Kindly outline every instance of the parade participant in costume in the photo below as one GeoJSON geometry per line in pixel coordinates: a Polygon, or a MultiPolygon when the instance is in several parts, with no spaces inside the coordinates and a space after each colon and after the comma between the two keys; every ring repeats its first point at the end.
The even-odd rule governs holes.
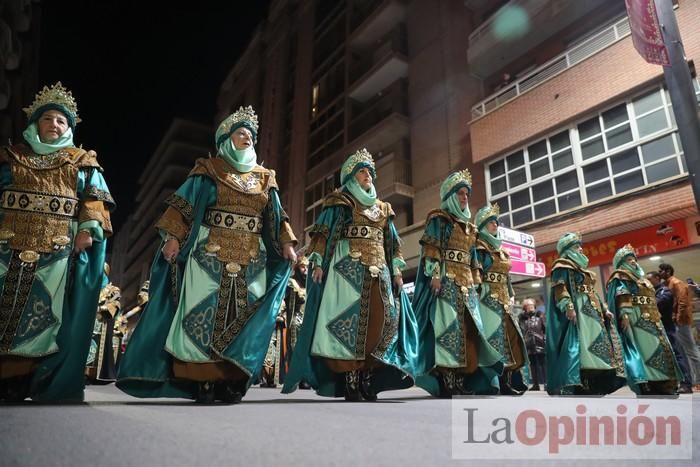
{"type": "Polygon", "coordinates": [[[258,120],[251,106],[238,110],[223,121],[216,132],[217,157],[199,159],[185,182],[166,202],[169,206],[156,225],[163,239],[151,269],[149,291],[150,299],[131,338],[119,367],[117,386],[128,394],[138,397],[183,397],[205,402],[216,400],[234,403],[240,401],[253,379],[259,375],[291,271],[289,263],[297,260],[294,250],[296,240],[280,203],[274,172],[258,165],[254,146],[258,132],[258,120]]]}
{"type": "MultiPolygon", "coordinates": [[[[120,309],[121,290],[109,281],[100,292],[97,313],[94,323],[93,334],[87,359],[85,373],[88,380],[94,384],[107,384],[116,381],[116,360],[120,350],[120,345],[114,345],[114,339],[120,340],[120,336],[114,333],[120,309]]],[[[105,273],[104,280],[107,281],[111,270],[106,262],[104,267],[105,273]]]]}
{"type": "Polygon", "coordinates": [[[499,389],[498,376],[502,373],[504,366],[501,355],[487,340],[479,308],[479,300],[475,285],[481,282],[480,269],[476,256],[477,230],[471,219],[468,202],[471,191],[471,174],[467,169],[450,174],[440,188],[441,207],[428,213],[424,233],[420,241],[422,249],[417,275],[413,304],[419,323],[422,361],[427,372],[418,378],[417,384],[433,395],[444,397],[463,394],[496,394],[499,389]]]}
{"type": "Polygon", "coordinates": [[[402,287],[402,270],[405,266],[399,247],[399,237],[393,222],[394,212],[389,204],[378,199],[374,185],[375,167],[372,157],[365,148],[348,157],[340,172],[341,189],[328,195],[324,200],[322,212],[312,228],[309,260],[312,272],[308,287],[304,319],[295,348],[283,392],[292,392],[304,380],[321,395],[332,397],[345,396],[347,401],[375,400],[379,391],[412,387],[417,343],[416,325],[413,311],[402,287]]]}
{"type": "Polygon", "coordinates": [[[482,207],[474,217],[478,232],[478,238],[476,248],[476,257],[481,269],[482,282],[479,286],[479,308],[483,326],[483,332],[490,345],[501,354],[505,365],[504,373],[500,376],[500,393],[508,395],[520,395],[528,388],[523,383],[522,368],[527,366],[527,349],[519,325],[513,316],[511,307],[514,297],[510,275],[511,263],[509,256],[501,247],[501,240],[497,238],[499,208],[497,204],[482,207]]]}
{"type": "Polygon", "coordinates": [[[142,285],[137,295],[137,305],[133,307],[128,311],[120,316],[118,325],[122,334],[122,346],[120,358],[123,353],[130,337],[140,318],[140,313],[149,301],[149,282],[147,279],[142,285]]]}
{"type": "Polygon", "coordinates": [[[588,259],[583,252],[580,234],[568,233],[561,237],[557,243],[558,258],[553,263],[551,273],[551,288],[547,312],[546,335],[547,390],[550,395],[571,394],[601,395],[613,392],[625,384],[623,353],[613,314],[609,312],[595,290],[596,274],[587,269],[588,259]]]}
{"type": "Polygon", "coordinates": [[[661,316],[657,307],[655,288],[646,278],[643,270],[637,262],[637,258],[632,246],[627,244],[616,252],[613,261],[614,270],[607,283],[607,298],[608,306],[615,316],[622,341],[627,381],[630,387],[638,394],[644,395],[675,394],[678,384],[681,379],[671,344],[667,337],[661,321],[661,316]]]}
{"type": "Polygon", "coordinates": [[[85,367],[102,279],[107,237],[112,233],[109,210],[115,207],[94,152],[77,147],[73,144],[73,132],[79,120],[75,98],[58,82],[50,88],[45,86],[29,107],[24,109],[30,119],[23,136],[26,143],[0,148],[0,291],[0,400],[18,401],[30,397],[36,400],[82,401],[83,397],[85,367]]]}
{"type": "Polygon", "coordinates": [[[287,310],[286,320],[289,329],[288,350],[288,361],[291,361],[291,355],[298,339],[298,335],[303,321],[306,298],[306,289],[307,273],[309,262],[307,256],[301,256],[298,262],[293,275],[289,280],[286,299],[286,312],[287,310]]]}
{"type": "Polygon", "coordinates": [[[276,319],[274,331],[272,335],[264,361],[261,378],[261,387],[265,387],[276,388],[279,384],[284,382],[287,366],[286,362],[287,358],[287,342],[288,336],[286,314],[286,302],[282,301],[279,312],[276,319]]]}

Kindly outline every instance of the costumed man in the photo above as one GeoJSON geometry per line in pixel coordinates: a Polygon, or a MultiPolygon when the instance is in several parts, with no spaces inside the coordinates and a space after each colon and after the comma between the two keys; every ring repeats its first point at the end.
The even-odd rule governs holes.
{"type": "MultiPolygon", "coordinates": [[[[114,346],[114,339],[121,337],[114,332],[119,317],[121,293],[120,289],[109,281],[100,292],[96,318],[95,318],[92,338],[86,364],[85,374],[89,382],[93,384],[108,384],[116,380],[116,362],[120,345],[114,346]]],[[[105,275],[103,280],[108,281],[110,270],[109,264],[105,263],[104,269],[105,275]]]]}
{"type": "Polygon", "coordinates": [[[478,238],[476,246],[476,257],[481,269],[482,283],[478,286],[479,290],[480,311],[485,335],[488,341],[502,356],[505,366],[504,372],[500,377],[500,393],[506,395],[522,395],[527,389],[521,369],[527,369],[527,349],[518,323],[512,313],[512,305],[514,301],[514,293],[510,276],[511,263],[508,253],[501,248],[501,240],[497,238],[499,209],[496,203],[481,208],[474,217],[478,232],[478,238]]]}
{"type": "Polygon", "coordinates": [[[261,378],[261,387],[265,387],[276,388],[279,384],[284,382],[284,377],[286,373],[287,346],[286,342],[288,338],[287,328],[286,309],[286,302],[282,301],[279,312],[276,319],[274,332],[273,332],[264,361],[261,378]]]}
{"type": "MultiPolygon", "coordinates": [[[[297,342],[302,323],[303,323],[306,300],[306,290],[307,274],[309,262],[307,256],[300,256],[292,277],[291,276],[288,283],[287,294],[285,300],[287,313],[286,318],[288,325],[287,352],[286,360],[287,368],[291,362],[292,355],[297,342]]],[[[309,389],[308,383],[302,381],[299,385],[299,389],[309,389]]]]}
{"type": "Polygon", "coordinates": [[[216,132],[217,157],[198,159],[186,181],[166,202],[169,206],[156,225],[163,239],[160,251],[156,255],[150,273],[149,300],[119,365],[117,386],[128,394],[138,397],[175,397],[195,399],[200,402],[240,402],[251,383],[259,376],[291,271],[290,265],[296,261],[296,240],[280,202],[275,173],[259,165],[254,147],[259,129],[258,119],[251,106],[240,108],[221,123],[216,132]]]}
{"type": "Polygon", "coordinates": [[[480,269],[476,255],[477,228],[471,221],[471,214],[468,204],[473,178],[467,169],[450,174],[440,186],[441,208],[429,212],[426,220],[424,233],[421,239],[421,256],[418,269],[413,304],[419,322],[421,354],[420,362],[426,372],[418,377],[417,384],[434,396],[445,397],[468,394],[496,394],[499,390],[499,376],[503,371],[504,365],[502,356],[487,340],[480,311],[476,285],[481,282],[480,269]]]}
{"type": "Polygon", "coordinates": [[[613,261],[614,270],[607,283],[607,300],[609,309],[615,314],[619,332],[622,340],[627,381],[629,385],[638,395],[670,395],[677,394],[676,389],[682,378],[671,346],[661,321],[661,316],[657,307],[655,289],[639,264],[633,247],[629,243],[616,252],[613,261]]]}
{"type": "Polygon", "coordinates": [[[405,266],[399,247],[400,240],[393,222],[394,213],[389,203],[378,200],[373,180],[376,176],[374,160],[365,148],[348,157],[340,172],[340,189],[326,196],[320,216],[310,231],[311,239],[309,261],[312,271],[311,280],[307,282],[307,299],[303,321],[283,390],[286,393],[294,391],[301,381],[307,382],[320,396],[343,397],[348,401],[376,400],[378,393],[385,390],[406,388],[413,385],[417,352],[417,337],[415,317],[402,286],[402,270],[405,266]]]}
{"type": "Polygon", "coordinates": [[[23,134],[24,143],[0,148],[0,291],[0,400],[20,401],[28,397],[42,401],[83,401],[85,367],[102,279],[107,237],[112,233],[109,211],[115,206],[94,153],[73,145],[73,133],[79,120],[76,100],[60,82],[39,92],[30,106],[24,109],[30,120],[23,134]]]}
{"type": "Polygon", "coordinates": [[[551,286],[546,325],[547,392],[551,395],[579,394],[584,395],[602,395],[614,392],[625,384],[625,374],[622,346],[613,315],[594,289],[597,278],[595,273],[587,268],[589,260],[583,251],[581,236],[576,233],[566,233],[557,242],[558,257],[553,263],[551,273],[551,286]]]}
{"type": "Polygon", "coordinates": [[[137,304],[125,313],[120,315],[117,325],[118,325],[122,335],[121,344],[120,359],[124,352],[131,334],[138,323],[140,317],[140,313],[149,301],[149,282],[147,279],[142,285],[137,295],[137,304]]]}

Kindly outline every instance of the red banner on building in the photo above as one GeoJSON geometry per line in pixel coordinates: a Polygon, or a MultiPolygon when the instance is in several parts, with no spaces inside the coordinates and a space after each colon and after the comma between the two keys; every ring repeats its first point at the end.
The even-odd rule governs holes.
{"type": "Polygon", "coordinates": [[[633,44],[635,48],[639,53],[648,63],[666,66],[671,66],[668,52],[664,43],[661,28],[659,23],[654,0],[625,0],[633,44]]]}
{"type": "MultiPolygon", "coordinates": [[[[628,243],[634,247],[638,257],[644,257],[687,247],[689,243],[688,233],[685,220],[681,219],[614,236],[587,242],[584,235],[583,242],[584,253],[589,259],[589,267],[610,263],[618,249],[628,243]]],[[[555,251],[542,255],[541,260],[546,266],[549,271],[553,262],[559,255],[555,251]]]]}

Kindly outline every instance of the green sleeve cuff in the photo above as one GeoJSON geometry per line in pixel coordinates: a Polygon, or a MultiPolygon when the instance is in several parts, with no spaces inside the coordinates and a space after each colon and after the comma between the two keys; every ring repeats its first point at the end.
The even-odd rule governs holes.
{"type": "Polygon", "coordinates": [[[78,232],[85,230],[89,231],[93,240],[100,241],[104,240],[104,232],[99,222],[95,220],[82,221],[84,222],[79,223],[78,228],[78,232]]]}
{"type": "Polygon", "coordinates": [[[321,256],[318,252],[313,252],[309,255],[308,259],[310,264],[313,264],[313,267],[317,266],[321,266],[323,258],[321,256]]]}
{"type": "Polygon", "coordinates": [[[425,256],[427,257],[424,257],[425,262],[424,275],[428,277],[432,277],[435,272],[440,266],[440,262],[437,260],[433,258],[429,257],[425,256]]]}

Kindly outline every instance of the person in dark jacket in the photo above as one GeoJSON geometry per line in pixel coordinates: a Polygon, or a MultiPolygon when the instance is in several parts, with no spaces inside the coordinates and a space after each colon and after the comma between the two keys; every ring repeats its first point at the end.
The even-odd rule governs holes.
{"type": "Polygon", "coordinates": [[[655,288],[657,306],[661,315],[661,320],[674,353],[677,362],[682,374],[682,379],[678,393],[692,393],[692,388],[690,372],[687,360],[684,353],[680,350],[676,335],[677,329],[673,319],[673,310],[674,298],[670,289],[663,284],[660,274],[656,271],[648,272],[646,276],[655,288]]]}
{"type": "Polygon", "coordinates": [[[540,383],[546,384],[545,347],[545,319],[543,314],[535,311],[535,301],[529,298],[523,301],[523,311],[519,318],[521,330],[523,334],[530,363],[531,373],[533,384],[530,390],[540,391],[540,383]]]}

